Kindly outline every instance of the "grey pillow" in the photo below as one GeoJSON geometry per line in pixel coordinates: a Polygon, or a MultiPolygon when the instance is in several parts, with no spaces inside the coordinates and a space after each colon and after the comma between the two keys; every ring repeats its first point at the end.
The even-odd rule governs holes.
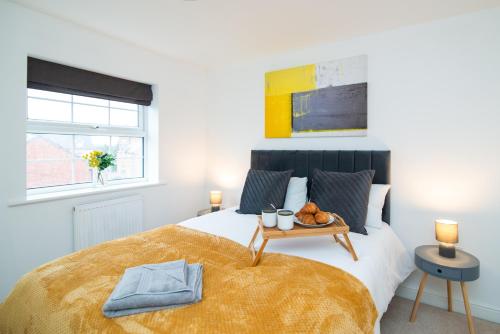
{"type": "Polygon", "coordinates": [[[350,227],[350,231],[367,235],[367,232],[364,226],[366,221],[370,191],[375,170],[367,170],[355,173],[328,172],[315,169],[313,173],[310,201],[316,203],[321,210],[336,213],[340,215],[350,227]]]}
{"type": "Polygon", "coordinates": [[[262,209],[268,207],[272,204],[278,209],[283,207],[284,202],[289,181],[294,170],[280,171],[254,170],[249,169],[240,202],[240,207],[236,212],[243,214],[261,214],[262,209]]]}

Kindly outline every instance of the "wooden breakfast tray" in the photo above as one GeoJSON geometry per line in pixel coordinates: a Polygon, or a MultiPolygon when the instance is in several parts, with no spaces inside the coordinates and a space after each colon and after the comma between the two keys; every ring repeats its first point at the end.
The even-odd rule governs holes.
{"type": "Polygon", "coordinates": [[[252,256],[252,266],[256,266],[260,260],[267,243],[271,239],[277,239],[303,237],[327,235],[332,235],[337,243],[343,246],[351,255],[354,261],[358,260],[357,256],[348,236],[349,227],[339,215],[331,213],[335,218],[334,223],[325,227],[319,228],[307,228],[297,224],[295,224],[293,229],[286,231],[279,230],[277,227],[270,228],[264,227],[261,216],[258,216],[258,225],[248,247],[250,249],[252,256]],[[262,235],[263,241],[257,253],[254,246],[256,238],[259,233],[262,235]],[[342,234],[344,241],[342,241],[336,234],[342,234]]]}

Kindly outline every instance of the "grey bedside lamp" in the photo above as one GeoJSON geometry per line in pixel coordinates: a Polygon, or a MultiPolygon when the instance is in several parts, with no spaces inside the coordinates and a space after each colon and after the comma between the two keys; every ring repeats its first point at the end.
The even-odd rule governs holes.
{"type": "Polygon", "coordinates": [[[222,203],[222,192],[217,190],[213,190],[211,191],[210,192],[210,200],[211,210],[212,212],[219,211],[222,203]]]}
{"type": "Polygon", "coordinates": [[[455,258],[456,254],[455,248],[455,244],[458,243],[458,226],[457,222],[451,220],[443,219],[436,219],[435,222],[435,230],[436,240],[439,241],[439,255],[448,258],[455,258]]]}

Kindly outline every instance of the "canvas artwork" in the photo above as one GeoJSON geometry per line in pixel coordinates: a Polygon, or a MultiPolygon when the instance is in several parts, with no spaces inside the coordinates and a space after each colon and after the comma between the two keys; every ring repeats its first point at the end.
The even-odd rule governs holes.
{"type": "Polygon", "coordinates": [[[367,131],[367,57],[363,55],[331,61],[269,72],[265,76],[265,138],[273,138],[332,136],[365,136],[367,131]]]}

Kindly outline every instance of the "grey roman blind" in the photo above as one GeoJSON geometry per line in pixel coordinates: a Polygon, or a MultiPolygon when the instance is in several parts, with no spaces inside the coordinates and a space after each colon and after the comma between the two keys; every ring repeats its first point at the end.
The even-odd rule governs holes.
{"type": "Polygon", "coordinates": [[[28,66],[27,70],[28,76],[28,88],[38,89],[62,93],[79,95],[147,106],[151,104],[153,97],[151,85],[123,79],[115,77],[42,60],[36,58],[28,57],[28,66]]]}

